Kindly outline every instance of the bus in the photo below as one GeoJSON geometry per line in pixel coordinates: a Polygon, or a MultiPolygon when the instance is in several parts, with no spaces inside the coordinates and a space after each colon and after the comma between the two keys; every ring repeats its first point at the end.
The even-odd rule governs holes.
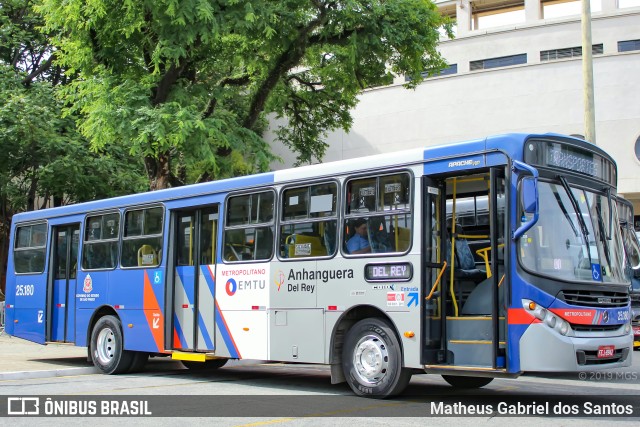
{"type": "Polygon", "coordinates": [[[6,317],[8,334],[43,344],[60,341],[86,347],[94,365],[107,375],[139,371],[151,356],[170,356],[191,369],[222,367],[230,358],[329,365],[332,383],[347,382],[355,394],[381,398],[401,393],[414,373],[439,374],[453,387],[478,388],[498,377],[513,378],[527,372],[573,372],[630,366],[633,341],[630,319],[629,283],[625,275],[626,258],[616,202],[617,165],[601,148],[577,138],[554,134],[506,134],[457,143],[301,167],[18,214],[13,217],[8,265],[6,317]]]}
{"type": "Polygon", "coordinates": [[[635,254],[640,252],[640,243],[634,228],[634,215],[633,206],[631,202],[623,198],[617,198],[618,210],[619,211],[621,232],[625,246],[625,250],[627,255],[627,275],[628,279],[631,283],[630,288],[631,314],[631,323],[634,335],[634,350],[640,350],[640,267],[638,267],[638,260],[633,258],[635,254]]]}

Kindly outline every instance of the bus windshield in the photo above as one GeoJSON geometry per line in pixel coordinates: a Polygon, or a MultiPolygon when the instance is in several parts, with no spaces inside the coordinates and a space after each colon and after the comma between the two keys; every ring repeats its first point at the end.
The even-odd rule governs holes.
{"type": "Polygon", "coordinates": [[[599,283],[626,283],[624,275],[625,255],[619,227],[611,225],[617,215],[616,206],[606,194],[598,194],[590,190],[571,186],[564,182],[541,182],[539,184],[539,194],[540,212],[539,219],[535,226],[519,240],[520,263],[530,272],[566,281],[587,281],[599,283]]]}

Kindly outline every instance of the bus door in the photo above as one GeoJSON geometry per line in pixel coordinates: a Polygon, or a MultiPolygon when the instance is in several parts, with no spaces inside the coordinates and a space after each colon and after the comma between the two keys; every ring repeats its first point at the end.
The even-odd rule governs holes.
{"type": "Polygon", "coordinates": [[[219,215],[219,209],[217,205],[189,211],[182,211],[175,214],[174,240],[173,296],[172,330],[171,335],[172,349],[184,351],[213,351],[215,347],[214,337],[215,333],[214,299],[215,279],[216,249],[219,215]]]}
{"type": "Polygon", "coordinates": [[[425,205],[423,247],[425,271],[424,338],[423,359],[427,365],[438,365],[442,368],[495,369],[504,369],[506,352],[505,331],[506,272],[503,253],[505,230],[505,168],[492,168],[461,176],[449,176],[433,180],[424,177],[423,192],[425,205]]]}
{"type": "Polygon", "coordinates": [[[49,292],[47,308],[47,324],[51,326],[48,331],[48,341],[65,342],[73,342],[75,338],[75,298],[79,239],[80,229],[80,223],[53,226],[52,267],[49,271],[49,292]]]}

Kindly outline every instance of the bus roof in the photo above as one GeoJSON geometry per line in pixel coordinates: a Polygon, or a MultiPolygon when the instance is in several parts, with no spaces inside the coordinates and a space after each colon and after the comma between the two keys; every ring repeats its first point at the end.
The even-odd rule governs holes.
{"type": "Polygon", "coordinates": [[[539,134],[511,133],[472,140],[414,149],[378,154],[365,157],[304,166],[253,175],[208,182],[161,190],[134,194],[107,199],[97,200],[59,207],[14,214],[13,223],[32,221],[54,217],[81,214],[90,211],[97,211],[127,207],[133,205],[143,205],[221,192],[227,192],[251,187],[326,176],[329,177],[344,173],[356,173],[374,169],[403,165],[419,164],[431,160],[483,152],[490,150],[503,152],[512,158],[520,159],[522,155],[522,147],[525,140],[534,137],[560,137],[566,140],[572,140],[581,145],[589,144],[590,148],[609,158],[607,154],[596,146],[579,139],[557,134],[539,134]]]}

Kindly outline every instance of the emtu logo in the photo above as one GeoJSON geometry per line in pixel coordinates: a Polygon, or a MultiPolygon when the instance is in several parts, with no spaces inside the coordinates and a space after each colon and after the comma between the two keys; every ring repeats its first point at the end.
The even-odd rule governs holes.
{"type": "Polygon", "coordinates": [[[278,291],[280,291],[280,289],[285,280],[285,276],[282,270],[277,270],[279,271],[275,274],[274,279],[275,283],[277,286],[278,291]]]}
{"type": "Polygon", "coordinates": [[[226,292],[229,296],[233,296],[236,292],[238,287],[236,282],[233,278],[229,278],[227,281],[225,286],[226,292]]]}

